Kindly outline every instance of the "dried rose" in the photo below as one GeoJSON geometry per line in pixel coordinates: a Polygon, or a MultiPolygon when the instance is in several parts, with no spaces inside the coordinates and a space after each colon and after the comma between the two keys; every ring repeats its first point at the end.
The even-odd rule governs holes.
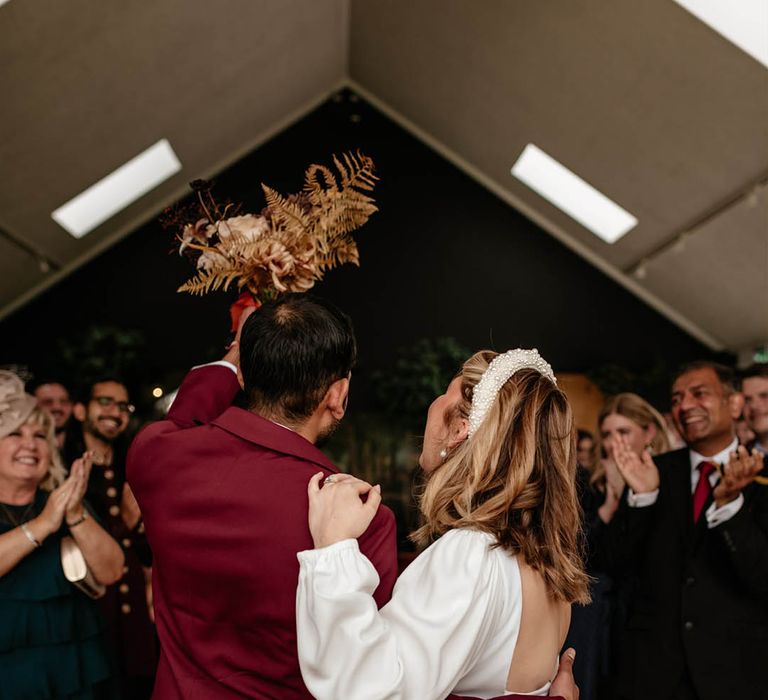
{"type": "Polygon", "coordinates": [[[247,242],[253,242],[270,232],[270,227],[266,219],[262,216],[248,215],[237,216],[218,222],[218,232],[220,240],[224,241],[231,237],[235,237],[247,242]]]}
{"type": "Polygon", "coordinates": [[[202,252],[197,261],[197,269],[200,270],[209,271],[215,267],[219,267],[220,268],[229,264],[229,262],[225,256],[211,250],[207,250],[202,252]]]}

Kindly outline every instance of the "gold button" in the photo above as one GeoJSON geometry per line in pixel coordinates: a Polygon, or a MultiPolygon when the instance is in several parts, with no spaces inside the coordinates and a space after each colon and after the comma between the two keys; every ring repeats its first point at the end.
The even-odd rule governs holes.
{"type": "Polygon", "coordinates": [[[127,547],[126,548],[131,546],[131,540],[128,538],[124,538],[122,541],[122,542],[123,547],[127,547]]]}
{"type": "Polygon", "coordinates": [[[106,479],[111,480],[114,478],[114,471],[110,469],[106,469],[108,470],[105,470],[104,475],[106,479]]]}
{"type": "Polygon", "coordinates": [[[119,506],[115,505],[111,505],[113,506],[110,506],[109,511],[110,515],[115,516],[119,515],[120,511],[120,510],[119,506]]]}
{"type": "Polygon", "coordinates": [[[126,604],[122,604],[121,609],[122,613],[128,615],[131,611],[131,607],[129,604],[125,603],[126,604]]]}
{"type": "Polygon", "coordinates": [[[109,487],[106,492],[107,496],[113,498],[117,495],[117,491],[115,487],[109,487]]]}
{"type": "Polygon", "coordinates": [[[124,594],[128,593],[129,589],[129,587],[127,584],[123,583],[124,584],[120,584],[119,589],[120,593],[124,594]]]}

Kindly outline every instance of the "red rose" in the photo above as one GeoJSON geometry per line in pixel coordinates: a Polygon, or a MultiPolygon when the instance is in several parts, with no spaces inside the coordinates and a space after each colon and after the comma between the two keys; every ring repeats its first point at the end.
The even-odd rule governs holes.
{"type": "Polygon", "coordinates": [[[253,307],[258,308],[262,305],[260,301],[255,298],[249,291],[243,291],[236,301],[230,306],[230,314],[232,322],[231,332],[236,332],[238,327],[241,315],[244,310],[249,307],[253,307]]]}

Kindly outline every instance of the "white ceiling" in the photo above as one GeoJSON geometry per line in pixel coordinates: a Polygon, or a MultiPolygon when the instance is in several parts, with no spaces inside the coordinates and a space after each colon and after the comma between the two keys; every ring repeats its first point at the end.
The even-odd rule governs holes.
{"type": "Polygon", "coordinates": [[[584,257],[713,348],[736,351],[768,342],[768,70],[671,0],[562,0],[556,3],[500,0],[182,0],[125,3],[115,0],[11,0],[0,8],[0,88],[5,97],[0,121],[0,163],[0,309],[1,318],[184,194],[188,180],[216,173],[347,84],[584,257]],[[81,240],[74,240],[49,218],[51,211],[162,137],[169,139],[185,168],[177,175],[81,240]],[[614,245],[606,244],[516,180],[508,172],[526,144],[532,141],[640,219],[638,226],[614,245]]]}

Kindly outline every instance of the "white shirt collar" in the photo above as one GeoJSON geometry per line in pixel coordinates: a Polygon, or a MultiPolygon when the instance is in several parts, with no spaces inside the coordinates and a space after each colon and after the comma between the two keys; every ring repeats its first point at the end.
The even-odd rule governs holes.
{"type": "Polygon", "coordinates": [[[730,453],[736,451],[738,444],[738,439],[734,437],[733,441],[723,450],[716,454],[711,456],[705,456],[698,453],[693,450],[689,450],[691,467],[692,472],[697,472],[697,469],[700,463],[706,461],[715,462],[723,466],[727,464],[730,457],[730,453]]]}
{"type": "Polygon", "coordinates": [[[269,419],[267,419],[275,425],[295,433],[297,431],[296,430],[276,421],[269,419]]]}

